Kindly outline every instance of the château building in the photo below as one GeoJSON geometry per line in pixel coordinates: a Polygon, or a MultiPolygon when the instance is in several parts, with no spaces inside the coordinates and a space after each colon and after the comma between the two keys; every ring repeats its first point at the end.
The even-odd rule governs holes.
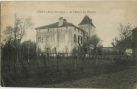
{"type": "Polygon", "coordinates": [[[62,17],[61,17],[57,20],[59,21],[48,25],[42,26],[36,28],[36,39],[37,49],[40,49],[41,52],[50,53],[72,53],[73,49],[83,45],[85,39],[86,39],[90,36],[92,36],[92,34],[94,31],[95,26],[93,24],[91,19],[87,16],[85,16],[81,22],[80,21],[79,27],[69,22],[65,19],[62,17]]]}

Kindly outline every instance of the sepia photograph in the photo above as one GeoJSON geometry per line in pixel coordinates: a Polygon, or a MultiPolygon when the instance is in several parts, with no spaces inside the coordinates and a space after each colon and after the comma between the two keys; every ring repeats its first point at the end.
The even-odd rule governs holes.
{"type": "Polygon", "coordinates": [[[137,1],[40,1],[34,1],[36,2],[28,1],[23,1],[19,2],[15,1],[11,2],[7,1],[2,1],[4,2],[0,2],[0,17],[1,21],[0,26],[1,27],[0,34],[0,43],[1,73],[1,87],[20,87],[43,88],[83,88],[106,89],[137,89],[137,1]]]}

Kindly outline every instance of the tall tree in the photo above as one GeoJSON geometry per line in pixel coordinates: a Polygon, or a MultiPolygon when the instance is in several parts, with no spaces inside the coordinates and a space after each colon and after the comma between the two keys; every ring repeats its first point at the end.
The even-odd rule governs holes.
{"type": "Polygon", "coordinates": [[[97,35],[93,35],[92,37],[88,38],[84,41],[83,45],[79,47],[79,49],[74,48],[73,53],[87,54],[94,53],[92,52],[96,53],[95,52],[98,47],[98,45],[102,45],[100,44],[99,44],[101,40],[100,39],[97,35]]]}
{"type": "Polygon", "coordinates": [[[12,41],[12,46],[14,46],[16,51],[15,52],[16,56],[16,60],[18,61],[20,54],[20,46],[19,48],[20,44],[20,43],[25,33],[25,29],[26,30],[34,25],[33,24],[31,21],[31,18],[21,18],[16,16],[16,15],[15,13],[14,27],[11,26],[7,26],[6,30],[4,32],[7,37],[6,40],[6,42],[11,43],[12,41]]]}
{"type": "Polygon", "coordinates": [[[21,54],[20,43],[25,33],[25,29],[26,30],[34,25],[31,23],[31,19],[29,18],[20,18],[15,15],[15,19],[14,26],[7,26],[6,30],[3,32],[5,39],[5,44],[3,44],[2,49],[2,72],[3,70],[2,75],[2,82],[3,80],[4,84],[8,84],[15,83],[18,78],[18,77],[16,76],[21,75],[17,73],[21,70],[18,68],[20,68],[22,67],[18,67],[18,65],[23,67],[22,68],[23,72],[24,71],[23,66],[25,66],[20,64],[24,64],[21,62],[23,61],[18,59],[22,58],[20,56],[21,54]],[[11,80],[13,81],[8,83],[7,81],[11,81],[11,80]],[[8,72],[11,71],[12,71],[12,73],[8,72]],[[7,65],[8,63],[8,67],[7,65]],[[10,70],[7,70],[8,69],[10,70]]]}
{"type": "Polygon", "coordinates": [[[26,30],[34,25],[33,24],[31,21],[31,18],[20,18],[15,15],[15,18],[14,27],[10,26],[7,26],[6,31],[5,29],[4,33],[7,37],[6,36],[6,41],[12,40],[16,42],[19,42],[20,43],[25,33],[25,29],[26,30]]]}
{"type": "Polygon", "coordinates": [[[86,40],[86,42],[84,42],[83,47],[83,48],[86,54],[87,53],[92,53],[90,52],[94,51],[94,54],[96,50],[98,45],[99,45],[100,40],[101,41],[99,37],[96,35],[95,35],[91,37],[86,40]]]}
{"type": "Polygon", "coordinates": [[[29,40],[28,41],[24,41],[21,45],[21,50],[23,57],[27,60],[33,59],[36,55],[36,43],[29,40]]]}
{"type": "Polygon", "coordinates": [[[115,47],[123,51],[124,51],[128,48],[131,48],[132,46],[132,31],[131,33],[132,28],[130,24],[126,25],[123,25],[121,23],[118,29],[119,31],[119,37],[116,37],[114,38],[112,43],[113,47],[115,47]]]}

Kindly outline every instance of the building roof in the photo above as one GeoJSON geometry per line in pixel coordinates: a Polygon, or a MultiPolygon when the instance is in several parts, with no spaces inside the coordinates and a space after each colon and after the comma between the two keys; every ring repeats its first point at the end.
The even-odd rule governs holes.
{"type": "Polygon", "coordinates": [[[93,23],[92,24],[92,19],[90,18],[86,15],[85,16],[82,20],[79,25],[90,24],[95,27],[93,23]]]}
{"type": "Polygon", "coordinates": [[[84,32],[84,30],[78,27],[73,24],[66,21],[63,21],[63,25],[61,26],[59,26],[59,22],[55,22],[55,23],[43,26],[42,26],[35,28],[36,30],[41,29],[56,28],[63,27],[72,26],[84,32]]]}

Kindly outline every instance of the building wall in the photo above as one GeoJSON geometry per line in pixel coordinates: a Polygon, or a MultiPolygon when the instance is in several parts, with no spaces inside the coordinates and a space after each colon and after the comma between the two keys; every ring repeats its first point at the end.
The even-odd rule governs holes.
{"type": "Polygon", "coordinates": [[[85,25],[80,25],[78,26],[82,29],[84,29],[84,31],[85,31],[87,36],[90,37],[92,37],[95,33],[95,28],[90,24],[83,24],[85,25]]]}
{"type": "Polygon", "coordinates": [[[73,47],[78,47],[83,45],[84,37],[84,32],[79,29],[75,28],[76,29],[72,30],[73,39],[72,42],[73,47]]]}
{"type": "Polygon", "coordinates": [[[75,27],[71,26],[67,27],[53,28],[45,29],[41,29],[37,30],[36,40],[37,44],[37,48],[41,48],[39,49],[43,52],[54,53],[58,52],[56,53],[71,53],[74,47],[75,47],[79,46],[78,42],[78,38],[82,39],[79,42],[81,46],[82,44],[82,42],[81,42],[83,39],[84,33],[80,30],[75,27]],[[76,43],[74,39],[76,36],[77,41],[76,39],[76,43]]]}

